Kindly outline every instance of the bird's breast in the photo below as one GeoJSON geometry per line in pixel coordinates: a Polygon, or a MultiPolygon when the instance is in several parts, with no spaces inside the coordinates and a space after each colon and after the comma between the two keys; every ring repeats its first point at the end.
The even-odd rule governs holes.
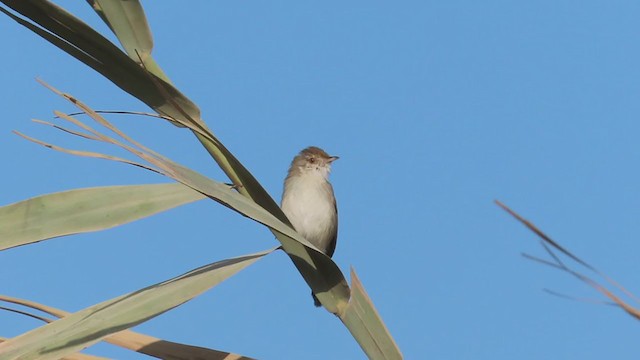
{"type": "Polygon", "coordinates": [[[326,180],[303,176],[298,178],[290,178],[285,185],[285,189],[282,201],[282,209],[289,219],[296,230],[310,242],[320,249],[325,251],[334,237],[337,230],[337,217],[332,187],[326,180]]]}

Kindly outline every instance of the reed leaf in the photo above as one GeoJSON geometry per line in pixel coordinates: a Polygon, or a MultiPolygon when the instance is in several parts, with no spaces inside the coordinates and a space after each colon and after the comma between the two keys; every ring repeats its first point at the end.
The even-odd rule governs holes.
{"type": "Polygon", "coordinates": [[[264,251],[213,263],[193,270],[179,276],[113,299],[94,305],[8,340],[0,344],[0,360],[18,359],[25,360],[54,360],[79,351],[117,332],[136,326],[188,301],[220,283],[275,250],[275,248],[264,251]]]}
{"type": "Polygon", "coordinates": [[[138,220],[175,207],[205,198],[203,195],[181,184],[155,184],[99,187],[79,189],[39,196],[16,203],[0,207],[0,250],[11,248],[61,236],[103,230],[138,220]]]}

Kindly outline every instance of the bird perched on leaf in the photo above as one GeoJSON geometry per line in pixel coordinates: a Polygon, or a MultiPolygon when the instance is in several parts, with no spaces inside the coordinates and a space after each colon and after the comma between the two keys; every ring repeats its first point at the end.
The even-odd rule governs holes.
{"type": "MultiPolygon", "coordinates": [[[[297,232],[330,258],[336,249],[338,222],[336,201],[333,188],[328,179],[331,169],[331,165],[338,157],[329,155],[323,150],[315,146],[311,146],[301,151],[293,160],[284,183],[284,187],[281,204],[281,208],[297,232]]],[[[321,305],[316,296],[312,293],[315,306],[321,305]]]]}

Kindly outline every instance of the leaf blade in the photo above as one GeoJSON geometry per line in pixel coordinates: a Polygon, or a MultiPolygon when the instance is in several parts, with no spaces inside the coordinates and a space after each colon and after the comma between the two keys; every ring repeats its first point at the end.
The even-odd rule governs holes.
{"type": "Polygon", "coordinates": [[[125,1],[117,0],[88,0],[88,2],[104,21],[111,29],[120,41],[126,52],[134,61],[139,61],[139,57],[144,62],[151,53],[153,46],[153,41],[151,32],[143,9],[139,1],[135,0],[129,0],[125,1]]]}
{"type": "Polygon", "coordinates": [[[365,290],[353,267],[351,269],[351,298],[349,304],[340,318],[364,351],[370,359],[383,359],[398,360],[402,359],[402,355],[398,346],[383,322],[381,317],[377,311],[365,290]]]}
{"type": "MultiPolygon", "coordinates": [[[[239,360],[251,360],[251,358],[237,354],[206,348],[173,342],[164,340],[130,330],[124,330],[113,334],[103,339],[104,341],[117,346],[161,359],[171,359],[180,360],[197,359],[228,360],[232,359],[239,360]]],[[[0,296],[0,301],[16,304],[47,313],[56,317],[61,318],[69,315],[72,313],[32,301],[1,295],[0,296]]],[[[52,320],[39,318],[49,324],[52,320]]],[[[28,315],[34,317],[33,313],[28,315]]],[[[73,355],[68,355],[66,358],[73,355]]]]}
{"type": "Polygon", "coordinates": [[[0,0],[5,5],[34,22],[37,26],[17,17],[2,9],[5,14],[77,59],[91,67],[122,89],[146,104],[161,114],[188,122],[202,129],[207,128],[201,118],[199,108],[168,81],[149,72],[107,39],[83,22],[60,7],[48,1],[42,0],[0,0]]]}
{"type": "Polygon", "coordinates": [[[25,360],[53,360],[78,351],[97,342],[110,335],[137,325],[165,312],[188,301],[247,267],[277,249],[273,248],[261,252],[216,262],[190,271],[177,277],[156,284],[134,292],[120,296],[84,309],[63,318],[20,335],[0,344],[0,360],[19,358],[25,360]]]}
{"type": "Polygon", "coordinates": [[[203,199],[201,194],[180,184],[153,184],[100,187],[79,189],[39,196],[31,199],[0,207],[0,250],[28,244],[60,236],[96,231],[111,228],[149,216],[184,204],[203,199]]]}

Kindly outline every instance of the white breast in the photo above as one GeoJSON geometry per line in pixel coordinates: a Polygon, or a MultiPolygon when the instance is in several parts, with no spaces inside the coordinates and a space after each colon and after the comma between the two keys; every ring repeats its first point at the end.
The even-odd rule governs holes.
{"type": "Polygon", "coordinates": [[[314,174],[302,174],[288,179],[286,184],[282,202],[282,209],[289,219],[296,230],[307,240],[316,246],[322,251],[326,252],[337,231],[337,227],[335,203],[333,201],[333,190],[329,182],[322,176],[314,174]]]}

